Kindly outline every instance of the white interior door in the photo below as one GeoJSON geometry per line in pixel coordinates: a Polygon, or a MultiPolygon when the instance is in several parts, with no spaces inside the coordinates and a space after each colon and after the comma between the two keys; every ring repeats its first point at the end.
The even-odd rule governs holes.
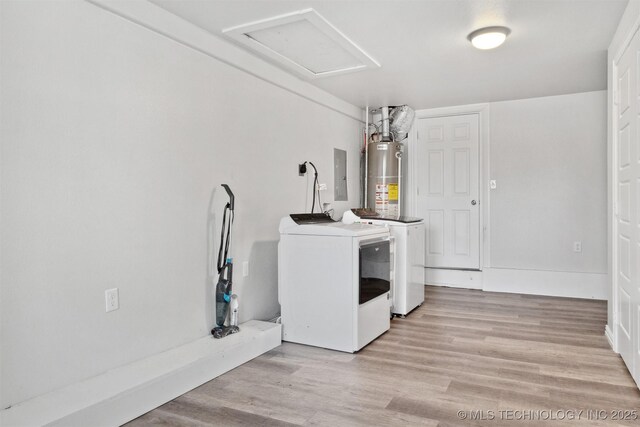
{"type": "Polygon", "coordinates": [[[479,114],[467,114],[454,116],[418,119],[417,155],[416,159],[417,175],[417,202],[418,216],[425,218],[426,236],[425,266],[431,268],[472,269],[480,269],[479,148],[479,114]]]}
{"type": "Polygon", "coordinates": [[[616,272],[617,280],[617,330],[619,351],[636,382],[640,385],[640,227],[640,136],[638,128],[640,117],[640,84],[638,75],[640,71],[640,32],[634,38],[617,64],[617,90],[616,157],[614,162],[616,166],[617,208],[615,217],[617,232],[616,236],[617,252],[616,272]]]}

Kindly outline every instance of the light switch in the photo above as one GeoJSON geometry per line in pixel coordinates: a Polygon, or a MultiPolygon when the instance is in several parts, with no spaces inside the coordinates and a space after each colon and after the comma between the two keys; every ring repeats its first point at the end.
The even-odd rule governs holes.
{"type": "Polygon", "coordinates": [[[496,189],[497,187],[497,185],[496,180],[490,180],[490,189],[496,189]]]}

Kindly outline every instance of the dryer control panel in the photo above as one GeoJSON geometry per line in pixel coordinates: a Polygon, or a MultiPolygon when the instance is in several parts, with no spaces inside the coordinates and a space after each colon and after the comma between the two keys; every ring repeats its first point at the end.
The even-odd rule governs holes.
{"type": "Polygon", "coordinates": [[[306,224],[330,223],[335,222],[329,215],[322,213],[300,213],[296,214],[290,214],[291,219],[297,224],[301,225],[306,224]]]}

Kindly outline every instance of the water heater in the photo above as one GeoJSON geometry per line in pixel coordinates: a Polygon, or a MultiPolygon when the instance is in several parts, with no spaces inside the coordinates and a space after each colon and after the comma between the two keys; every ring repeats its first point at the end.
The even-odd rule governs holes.
{"type": "Polygon", "coordinates": [[[398,142],[386,141],[378,141],[368,143],[367,190],[367,208],[373,210],[382,215],[395,216],[400,215],[400,183],[401,183],[403,144],[398,142]]]}
{"type": "Polygon", "coordinates": [[[376,128],[376,131],[367,142],[366,159],[366,208],[387,216],[401,216],[401,193],[403,144],[400,142],[407,138],[415,116],[413,109],[406,105],[394,107],[382,107],[378,110],[374,110],[374,114],[381,119],[370,124],[376,128]]]}

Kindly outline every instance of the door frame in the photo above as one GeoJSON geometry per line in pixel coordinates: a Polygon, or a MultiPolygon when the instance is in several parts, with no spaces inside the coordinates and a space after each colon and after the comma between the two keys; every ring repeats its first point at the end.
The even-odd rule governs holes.
{"type": "Polygon", "coordinates": [[[421,119],[477,114],[479,119],[479,156],[479,173],[480,233],[479,261],[480,271],[491,266],[490,259],[490,192],[489,188],[490,160],[489,156],[490,150],[489,144],[490,130],[490,104],[486,103],[417,110],[415,115],[416,119],[408,137],[408,171],[406,183],[407,195],[405,209],[413,216],[418,216],[417,207],[417,163],[415,157],[411,154],[417,152],[418,137],[417,132],[417,122],[421,119]]]}
{"type": "MultiPolygon", "coordinates": [[[[610,250],[610,258],[609,273],[611,284],[611,304],[613,324],[605,326],[605,333],[614,352],[619,353],[618,325],[619,321],[618,292],[618,275],[616,271],[618,263],[618,247],[616,239],[618,229],[617,225],[618,201],[617,181],[618,177],[618,131],[617,133],[619,96],[618,83],[618,64],[622,56],[633,40],[636,34],[640,29],[640,18],[637,18],[626,37],[613,56],[610,86],[610,111],[608,112],[611,123],[608,131],[609,135],[608,159],[609,181],[608,189],[610,202],[608,207],[609,227],[608,245],[610,250]]],[[[634,103],[639,101],[634,98],[634,103]]]]}

